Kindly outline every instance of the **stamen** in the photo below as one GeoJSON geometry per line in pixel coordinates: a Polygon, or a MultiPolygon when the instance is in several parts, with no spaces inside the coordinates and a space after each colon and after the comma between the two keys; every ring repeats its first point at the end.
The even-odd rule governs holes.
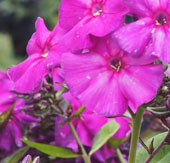
{"type": "Polygon", "coordinates": [[[167,24],[168,19],[167,14],[163,12],[159,12],[155,17],[155,23],[158,27],[159,26],[167,24]]]}
{"type": "Polygon", "coordinates": [[[119,59],[115,58],[111,60],[110,63],[110,67],[116,71],[117,72],[119,72],[122,65],[122,63],[119,59]]]}
{"type": "Polygon", "coordinates": [[[98,10],[97,12],[92,15],[95,16],[95,17],[100,15],[103,11],[104,10],[98,10]]]}
{"type": "Polygon", "coordinates": [[[48,55],[48,53],[47,53],[40,55],[44,58],[46,58],[48,55]]]}
{"type": "Polygon", "coordinates": [[[101,14],[103,11],[102,4],[98,3],[97,3],[93,5],[92,10],[92,15],[96,17],[101,15],[101,14]]]}

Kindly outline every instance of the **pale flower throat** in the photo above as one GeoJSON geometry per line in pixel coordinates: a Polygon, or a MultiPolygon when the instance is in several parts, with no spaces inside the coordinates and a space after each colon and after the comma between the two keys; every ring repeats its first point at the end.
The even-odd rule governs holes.
{"type": "Polygon", "coordinates": [[[103,11],[102,5],[99,3],[97,3],[93,5],[92,10],[92,15],[96,17],[97,16],[101,15],[101,14],[103,11]]]}

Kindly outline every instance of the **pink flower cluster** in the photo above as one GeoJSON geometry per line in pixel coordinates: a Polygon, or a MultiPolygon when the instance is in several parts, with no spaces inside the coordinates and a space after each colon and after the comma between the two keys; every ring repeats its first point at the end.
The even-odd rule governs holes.
{"type": "Polygon", "coordinates": [[[38,119],[24,113],[23,112],[22,106],[24,105],[24,100],[18,99],[15,94],[10,91],[12,88],[12,81],[10,81],[6,73],[0,71],[0,88],[1,86],[0,95],[0,115],[7,111],[12,104],[16,103],[14,107],[10,116],[4,126],[0,126],[0,149],[4,149],[7,153],[12,151],[14,144],[15,144],[19,147],[23,146],[22,145],[22,140],[21,142],[22,134],[22,129],[24,128],[24,124],[30,124],[34,122],[38,122],[39,121],[38,119]]]}
{"type": "Polygon", "coordinates": [[[145,1],[146,2],[133,0],[128,1],[116,0],[117,1],[109,0],[62,0],[60,5],[59,16],[59,20],[56,26],[52,32],[46,28],[42,19],[38,18],[36,22],[36,30],[29,42],[27,47],[28,57],[24,62],[8,70],[9,75],[14,84],[14,89],[19,92],[26,93],[35,93],[41,89],[43,79],[47,73],[59,72],[55,70],[60,68],[62,73],[56,75],[61,76],[66,83],[72,95],[81,101],[85,105],[87,109],[98,114],[106,116],[114,116],[121,115],[127,110],[128,105],[135,111],[139,106],[151,100],[156,94],[162,82],[163,74],[163,70],[162,65],[154,64],[154,61],[158,59],[169,62],[168,57],[168,34],[164,35],[169,31],[169,25],[168,8],[169,0],[159,2],[158,0],[156,2],[149,0],[145,1]],[[127,25],[124,24],[124,19],[126,14],[134,14],[138,20],[127,25]]]}
{"type": "MultiPolygon", "coordinates": [[[[72,122],[80,138],[82,144],[86,147],[90,149],[91,145],[92,145],[92,141],[94,137],[103,125],[112,120],[114,120],[120,127],[117,132],[113,135],[113,138],[120,139],[127,138],[129,135],[130,131],[130,127],[129,123],[132,121],[129,118],[125,117],[123,117],[107,118],[96,114],[91,111],[85,110],[81,115],[80,117],[75,118],[72,122]]],[[[70,148],[76,152],[78,152],[78,146],[72,132],[71,131],[68,125],[66,124],[60,128],[58,127],[60,123],[65,119],[63,118],[56,118],[55,131],[55,137],[56,145],[57,145],[70,148]]],[[[99,151],[95,152],[94,157],[92,157],[98,160],[97,162],[101,162],[103,163],[109,158],[114,155],[114,149],[109,147],[105,144],[99,151]]],[[[80,101],[75,99],[74,97],[69,94],[71,93],[67,93],[63,96],[70,102],[72,102],[73,110],[74,111],[75,111],[81,107],[81,105],[80,101]]]]}
{"type": "MultiPolygon", "coordinates": [[[[51,32],[47,29],[42,18],[38,18],[36,22],[36,31],[32,36],[27,46],[28,58],[20,64],[8,69],[8,75],[12,82],[13,90],[22,93],[37,93],[42,87],[43,80],[47,74],[52,74],[54,81],[66,83],[72,96],[81,103],[85,105],[86,109],[82,119],[77,119],[74,123],[84,145],[91,146],[91,139],[102,125],[109,121],[106,117],[113,116],[122,116],[130,106],[134,111],[141,105],[148,102],[155,97],[158,89],[161,86],[163,77],[163,68],[162,64],[155,64],[155,61],[159,59],[163,62],[170,62],[169,48],[170,44],[170,0],[77,0],[61,0],[59,12],[59,19],[55,28],[51,32]],[[133,16],[137,20],[129,24],[124,23],[126,13],[133,16]],[[94,124],[91,126],[88,124],[94,124]]],[[[122,133],[120,131],[114,136],[123,138],[129,130],[129,125],[123,125],[129,121],[125,118],[114,118],[121,125],[122,133]]],[[[67,132],[62,135],[56,131],[56,135],[65,136],[70,133],[69,129],[64,131],[67,132]]],[[[71,137],[66,145],[69,146],[72,141],[71,137]]],[[[71,148],[77,148],[73,144],[71,148]]],[[[75,103],[71,99],[70,103],[75,103]]]]}

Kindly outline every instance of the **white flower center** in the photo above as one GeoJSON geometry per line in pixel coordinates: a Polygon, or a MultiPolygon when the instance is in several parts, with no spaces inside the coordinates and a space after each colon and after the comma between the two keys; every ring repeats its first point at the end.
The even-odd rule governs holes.
{"type": "Polygon", "coordinates": [[[102,5],[99,3],[97,3],[93,5],[92,10],[92,15],[96,17],[101,15],[101,14],[103,11],[102,5]]]}

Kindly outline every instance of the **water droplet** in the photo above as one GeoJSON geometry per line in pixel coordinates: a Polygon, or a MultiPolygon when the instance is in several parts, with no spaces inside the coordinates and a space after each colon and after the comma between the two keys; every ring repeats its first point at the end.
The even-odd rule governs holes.
{"type": "Polygon", "coordinates": [[[134,52],[136,54],[138,50],[139,49],[135,49],[134,52]]]}
{"type": "Polygon", "coordinates": [[[89,81],[91,78],[91,76],[87,75],[86,77],[89,81]]]}
{"type": "Polygon", "coordinates": [[[82,55],[83,54],[90,52],[90,50],[88,49],[83,49],[82,51],[82,55]]]}
{"type": "Polygon", "coordinates": [[[153,51],[152,54],[153,55],[156,53],[153,51]]]}
{"type": "Polygon", "coordinates": [[[156,30],[156,28],[152,28],[154,29],[151,31],[151,32],[153,35],[156,30]]]}
{"type": "Polygon", "coordinates": [[[60,132],[60,136],[65,137],[65,134],[62,132],[60,132]]]}
{"type": "Polygon", "coordinates": [[[137,23],[136,21],[137,25],[145,25],[145,22],[143,21],[137,21],[137,23]]]}

